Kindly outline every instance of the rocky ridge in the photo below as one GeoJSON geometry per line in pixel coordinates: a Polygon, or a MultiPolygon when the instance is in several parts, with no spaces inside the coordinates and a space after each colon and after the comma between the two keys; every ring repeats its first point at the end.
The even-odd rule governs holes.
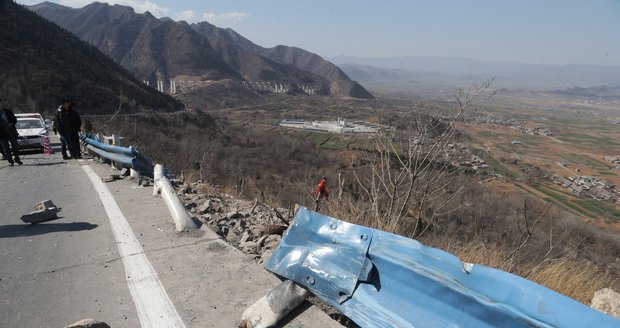
{"type": "Polygon", "coordinates": [[[95,2],[76,9],[46,2],[28,8],[73,33],[86,42],[96,47],[133,73],[137,78],[154,83],[159,80],[166,81],[182,76],[189,76],[210,82],[231,79],[238,81],[265,81],[284,84],[307,84],[320,85],[323,90],[337,96],[360,98],[374,98],[371,94],[358,83],[349,79],[347,75],[335,65],[312,53],[298,48],[282,46],[271,48],[262,48],[229,29],[222,29],[206,22],[191,25],[183,21],[177,22],[168,18],[159,19],[148,12],[141,14],[134,11],[132,7],[95,2]]]}

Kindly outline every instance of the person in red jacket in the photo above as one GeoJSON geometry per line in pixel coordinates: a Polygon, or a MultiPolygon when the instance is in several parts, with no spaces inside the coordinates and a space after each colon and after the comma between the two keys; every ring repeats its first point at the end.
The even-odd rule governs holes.
{"type": "Polygon", "coordinates": [[[322,198],[324,198],[329,201],[329,193],[327,187],[327,179],[324,175],[319,183],[316,188],[316,194],[315,211],[317,211],[319,206],[319,203],[322,198]]]}

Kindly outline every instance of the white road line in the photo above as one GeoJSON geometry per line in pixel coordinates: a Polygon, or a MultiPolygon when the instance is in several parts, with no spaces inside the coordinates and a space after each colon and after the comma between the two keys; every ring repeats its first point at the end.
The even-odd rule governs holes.
{"type": "Polygon", "coordinates": [[[143,251],[131,228],[106,185],[102,182],[99,176],[88,166],[81,166],[90,179],[98,194],[108,216],[111,227],[116,240],[121,258],[125,269],[128,286],[136,307],[141,324],[143,328],[158,327],[166,328],[173,327],[184,328],[185,326],[168,296],[155,271],[143,251]]]}

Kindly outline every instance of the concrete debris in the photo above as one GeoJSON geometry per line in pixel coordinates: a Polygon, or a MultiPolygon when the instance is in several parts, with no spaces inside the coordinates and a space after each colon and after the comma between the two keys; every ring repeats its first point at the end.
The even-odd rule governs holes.
{"type": "Polygon", "coordinates": [[[204,201],[199,207],[198,205],[197,213],[202,214],[208,213],[212,211],[213,210],[212,201],[208,199],[209,200],[204,201]]]}
{"type": "Polygon", "coordinates": [[[304,301],[310,294],[306,289],[289,280],[285,280],[279,285],[271,290],[264,296],[244,311],[238,327],[243,328],[260,328],[273,327],[285,316],[304,301]]]}
{"type": "Polygon", "coordinates": [[[46,200],[41,202],[37,203],[33,206],[34,211],[27,214],[21,216],[21,220],[26,223],[36,224],[39,223],[52,220],[57,219],[57,213],[61,211],[61,208],[57,207],[51,200],[46,200]]]}
{"type": "Polygon", "coordinates": [[[121,175],[117,174],[113,174],[106,177],[103,177],[101,178],[102,182],[106,183],[108,182],[112,182],[112,181],[121,179],[121,175]]]}
{"type": "Polygon", "coordinates": [[[595,293],[591,303],[591,307],[599,311],[609,315],[620,319],[620,294],[609,288],[605,288],[595,292],[595,293]]]}
{"type": "Polygon", "coordinates": [[[264,248],[270,250],[274,250],[277,246],[279,243],[281,239],[281,236],[279,235],[272,234],[267,237],[263,245],[264,248]]]}
{"type": "Polygon", "coordinates": [[[79,321],[78,321],[67,326],[64,328],[111,328],[108,324],[92,319],[83,319],[79,321]]]}
{"type": "MultiPolygon", "coordinates": [[[[292,209],[270,207],[255,200],[251,201],[240,200],[226,194],[220,194],[212,187],[195,183],[188,185],[179,184],[178,195],[192,214],[204,222],[205,227],[210,229],[226,240],[232,245],[251,257],[260,264],[267,262],[271,256],[272,252],[280,242],[282,234],[285,232],[295,213],[292,209]]],[[[312,303],[320,308],[346,327],[353,327],[352,323],[342,314],[317,297],[312,297],[312,303]]],[[[248,327],[260,327],[253,319],[249,318],[241,323],[248,327]]]]}
{"type": "Polygon", "coordinates": [[[196,190],[202,190],[198,185],[192,184],[190,185],[181,185],[177,191],[186,208],[193,214],[204,222],[207,227],[214,231],[232,245],[252,256],[258,261],[265,258],[264,254],[276,248],[294,213],[287,209],[281,208],[272,208],[254,201],[240,200],[225,194],[217,195],[212,195],[200,193],[196,190]]]}

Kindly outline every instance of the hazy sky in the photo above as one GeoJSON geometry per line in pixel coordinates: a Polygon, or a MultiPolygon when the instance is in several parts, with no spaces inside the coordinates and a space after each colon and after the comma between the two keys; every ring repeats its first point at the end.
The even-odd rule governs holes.
{"type": "MultiPolygon", "coordinates": [[[[177,20],[186,20],[190,22],[207,21],[219,27],[229,27],[261,46],[270,47],[280,44],[299,47],[326,57],[341,55],[369,57],[424,56],[465,57],[484,60],[555,64],[583,63],[620,65],[620,0],[425,0],[315,0],[311,1],[281,0],[100,0],[100,2],[116,3],[131,6],[138,12],[149,11],[157,17],[167,16],[177,20]]],[[[93,1],[77,0],[54,0],[53,2],[73,7],[81,7],[93,1]]],[[[17,0],[17,2],[30,5],[41,1],[17,0]]]]}

